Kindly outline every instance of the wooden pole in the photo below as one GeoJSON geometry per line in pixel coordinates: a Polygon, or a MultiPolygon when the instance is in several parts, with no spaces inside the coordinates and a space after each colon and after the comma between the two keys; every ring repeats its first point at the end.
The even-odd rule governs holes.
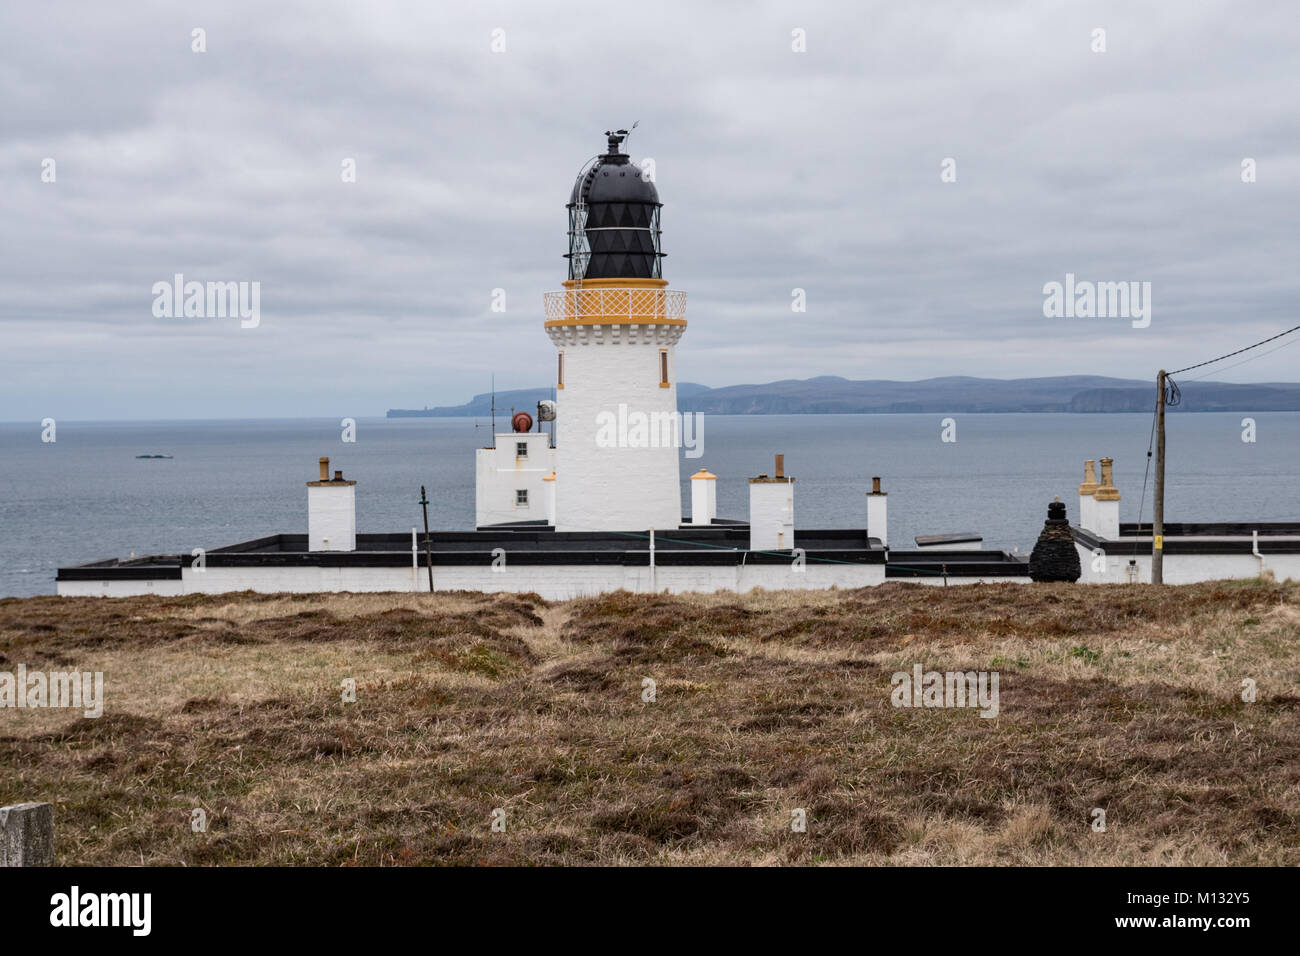
{"type": "Polygon", "coordinates": [[[1163,584],[1164,493],[1165,489],[1165,425],[1166,389],[1167,373],[1161,369],[1158,374],[1156,467],[1153,506],[1152,584],[1163,584]]]}
{"type": "Polygon", "coordinates": [[[432,594],[434,590],[432,570],[431,547],[428,522],[427,509],[428,501],[425,486],[421,486],[421,499],[420,504],[422,505],[424,521],[426,558],[428,571],[429,590],[432,594]]]}

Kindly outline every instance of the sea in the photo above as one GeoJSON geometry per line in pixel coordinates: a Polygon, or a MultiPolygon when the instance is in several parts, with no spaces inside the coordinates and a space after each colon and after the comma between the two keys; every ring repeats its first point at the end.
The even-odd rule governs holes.
{"type": "MultiPolygon", "coordinates": [[[[0,597],[55,593],[56,568],[107,558],[209,549],[267,535],[306,532],[306,482],[316,479],[321,455],[356,482],[358,532],[405,532],[422,525],[420,487],[428,488],[430,527],[443,531],[474,527],[474,450],[492,442],[488,420],[467,418],[359,418],[350,443],[339,419],[58,422],[52,443],[38,422],[0,423],[0,597]]],[[[748,512],[746,478],[773,471],[773,454],[784,453],[786,472],[795,477],[796,528],[863,527],[871,476],[880,476],[888,498],[891,547],[910,548],[916,535],[956,532],[982,533],[986,547],[1028,553],[1042,527],[1049,502],[1058,495],[1074,520],[1085,458],[1113,457],[1123,521],[1150,520],[1154,467],[1147,473],[1152,420],[1149,414],[1040,414],[708,415],[703,419],[699,457],[681,456],[683,511],[689,508],[689,475],[704,466],[718,476],[718,515],[744,519],[748,512]]],[[[1300,412],[1255,413],[1253,437],[1242,413],[1171,413],[1168,417],[1166,519],[1170,521],[1300,521],[1300,412]]]]}

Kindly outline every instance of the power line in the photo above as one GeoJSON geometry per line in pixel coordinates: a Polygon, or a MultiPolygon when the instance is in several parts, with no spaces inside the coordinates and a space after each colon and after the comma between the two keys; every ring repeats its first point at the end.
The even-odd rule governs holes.
{"type": "MultiPolygon", "coordinates": [[[[1300,324],[1255,343],[1209,360],[1170,372],[1160,371],[1157,381],[1156,421],[1157,443],[1156,471],[1154,490],[1151,565],[1151,580],[1153,584],[1163,584],[1163,558],[1165,470],[1165,410],[1167,406],[1180,404],[1181,390],[1173,379],[1174,375],[1215,364],[1238,355],[1248,352],[1300,330],[1300,324]]],[[[1139,533],[1142,507],[1145,497],[1146,475],[1144,474],[1143,495],[1139,505],[1139,533]]],[[[1150,464],[1151,448],[1149,444],[1148,453],[1148,468],[1150,464]]],[[[1253,356],[1248,361],[1263,356],[1253,356]]],[[[1135,539],[1135,556],[1137,551],[1135,539]]]]}
{"type": "Polygon", "coordinates": [[[1167,373],[1169,375],[1174,375],[1218,362],[1253,349],[1287,335],[1300,330],[1300,326],[1296,326],[1283,332],[1241,349],[1226,354],[1210,360],[1167,373]]]}
{"type": "Polygon", "coordinates": [[[1197,381],[1202,380],[1213,375],[1219,374],[1240,366],[1267,356],[1290,346],[1300,343],[1300,339],[1296,339],[1276,347],[1263,353],[1243,360],[1228,366],[1223,369],[1212,371],[1201,376],[1194,377],[1191,381],[1197,381]]]}

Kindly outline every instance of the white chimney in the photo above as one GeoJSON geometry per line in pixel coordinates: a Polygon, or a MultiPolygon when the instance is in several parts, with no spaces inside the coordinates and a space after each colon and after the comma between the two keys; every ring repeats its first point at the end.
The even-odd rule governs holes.
{"type": "Polygon", "coordinates": [[[781,551],[794,549],[794,529],[793,478],[784,475],[783,455],[776,455],[775,476],[769,477],[765,474],[749,479],[750,491],[750,550],[763,551],[781,551]]]}
{"type": "Polygon", "coordinates": [[[335,471],[333,480],[329,476],[329,457],[319,458],[320,479],[308,483],[308,551],[354,551],[356,546],[355,497],[355,481],[344,480],[341,471],[335,471]]]}
{"type": "Polygon", "coordinates": [[[1100,484],[1093,496],[1094,501],[1093,506],[1094,528],[1090,529],[1098,537],[1104,540],[1118,540],[1120,533],[1119,503],[1122,497],[1113,483],[1113,459],[1103,457],[1100,461],[1101,467],[1101,477],[1100,484]]]}
{"type": "Polygon", "coordinates": [[[1085,465],[1085,477],[1078,490],[1079,500],[1078,527],[1088,531],[1094,531],[1096,522],[1096,514],[1094,494],[1101,487],[1096,478],[1095,460],[1086,460],[1085,465]]]}
{"type": "Polygon", "coordinates": [[[556,520],[556,472],[552,471],[550,474],[542,478],[545,490],[544,494],[545,496],[547,523],[554,527],[556,520]]]}
{"type": "Polygon", "coordinates": [[[881,480],[878,476],[872,478],[872,491],[867,494],[867,536],[878,538],[883,546],[888,547],[887,528],[887,493],[881,491],[881,480]]]}
{"type": "Polygon", "coordinates": [[[707,525],[712,523],[716,517],[716,493],[717,483],[716,476],[702,468],[691,477],[691,525],[707,525]]]}

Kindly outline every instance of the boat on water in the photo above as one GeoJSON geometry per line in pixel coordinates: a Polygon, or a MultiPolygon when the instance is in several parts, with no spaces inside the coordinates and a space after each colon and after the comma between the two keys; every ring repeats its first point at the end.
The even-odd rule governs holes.
{"type": "Polygon", "coordinates": [[[167,455],[136,455],[136,459],[171,459],[175,456],[167,455]]]}

